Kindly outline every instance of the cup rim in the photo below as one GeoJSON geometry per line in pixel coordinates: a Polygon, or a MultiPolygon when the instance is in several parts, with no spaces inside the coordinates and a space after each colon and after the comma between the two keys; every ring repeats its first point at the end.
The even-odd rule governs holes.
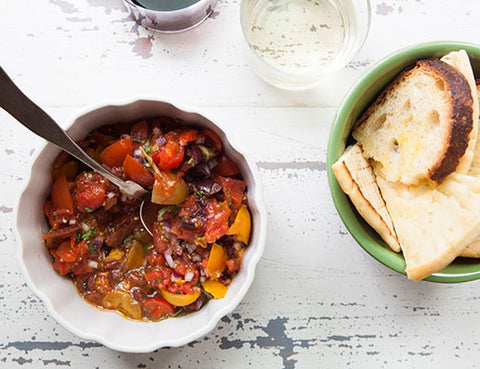
{"type": "MultiPolygon", "coordinates": [[[[245,30],[244,23],[245,16],[244,11],[244,3],[249,0],[241,0],[240,5],[240,26],[242,31],[243,41],[248,49],[263,66],[273,70],[275,73],[283,75],[290,79],[301,78],[318,78],[326,74],[338,72],[351,62],[352,60],[362,48],[366,41],[370,32],[372,16],[371,0],[363,0],[366,4],[367,10],[366,31],[358,45],[358,47],[340,67],[330,70],[328,69],[330,64],[325,65],[323,68],[313,73],[292,73],[286,72],[267,62],[259,56],[250,43],[245,30]]],[[[319,81],[313,81],[313,82],[297,87],[284,87],[287,89],[305,89],[310,88],[321,82],[319,81]]]]}

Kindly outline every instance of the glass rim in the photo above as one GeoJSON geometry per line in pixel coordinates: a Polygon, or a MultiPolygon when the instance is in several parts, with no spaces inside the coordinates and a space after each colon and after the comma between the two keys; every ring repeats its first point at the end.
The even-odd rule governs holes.
{"type": "MultiPolygon", "coordinates": [[[[272,70],[279,75],[281,75],[290,79],[296,79],[300,78],[309,79],[317,77],[317,78],[330,73],[332,74],[341,70],[352,60],[361,49],[365,43],[370,31],[372,15],[371,0],[362,0],[366,5],[366,20],[365,24],[366,28],[365,34],[362,36],[361,40],[356,48],[340,67],[334,69],[329,71],[328,69],[333,63],[329,63],[314,73],[293,73],[284,71],[265,61],[255,50],[252,46],[247,36],[244,24],[245,17],[244,6],[245,2],[251,0],[241,0],[240,5],[240,24],[244,41],[246,43],[249,50],[264,66],[272,70]]],[[[335,60],[335,57],[331,60],[335,60]]],[[[331,2],[331,0],[326,1],[331,2]]]]}

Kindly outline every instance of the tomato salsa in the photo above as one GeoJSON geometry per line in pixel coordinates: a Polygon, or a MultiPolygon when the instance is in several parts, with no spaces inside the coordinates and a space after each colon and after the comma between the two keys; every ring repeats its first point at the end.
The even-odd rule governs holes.
{"type": "Polygon", "coordinates": [[[116,310],[128,318],[154,321],[199,310],[210,299],[224,298],[233,277],[240,270],[243,254],[249,242],[251,223],[246,194],[247,188],[238,167],[224,152],[222,142],[216,133],[210,130],[183,125],[181,121],[166,116],[131,123],[104,126],[91,132],[79,145],[93,158],[116,175],[126,180],[132,180],[152,191],[151,202],[161,205],[152,227],[153,237],[144,229],[139,216],[140,200],[126,197],[119,189],[104,178],[64,152],[56,158],[52,170],[53,184],[50,195],[44,204],[43,210],[50,228],[42,237],[52,259],[52,266],[59,274],[72,279],[82,297],[89,303],[101,308],[116,310]]]}

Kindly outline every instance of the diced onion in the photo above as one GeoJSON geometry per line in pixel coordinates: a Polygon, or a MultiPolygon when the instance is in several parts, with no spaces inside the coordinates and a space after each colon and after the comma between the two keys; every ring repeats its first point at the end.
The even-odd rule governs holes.
{"type": "Polygon", "coordinates": [[[113,192],[108,192],[106,196],[108,198],[113,198],[115,195],[115,193],[113,192]]]}
{"type": "Polygon", "coordinates": [[[86,232],[88,232],[89,231],[91,227],[87,224],[86,223],[82,223],[81,226],[82,226],[82,230],[86,232]]]}
{"type": "Polygon", "coordinates": [[[185,275],[184,279],[186,282],[190,282],[193,278],[194,277],[194,273],[192,272],[187,272],[185,275]]]}
{"type": "Polygon", "coordinates": [[[96,269],[98,268],[98,262],[93,260],[89,260],[87,264],[90,267],[96,269]]]}
{"type": "Polygon", "coordinates": [[[201,259],[200,255],[196,254],[194,255],[192,255],[192,261],[197,262],[201,261],[201,259]]]}
{"type": "Polygon", "coordinates": [[[136,149],[135,149],[133,153],[135,157],[136,156],[141,156],[142,154],[141,150],[138,148],[136,149]]]}
{"type": "Polygon", "coordinates": [[[200,282],[202,282],[202,283],[206,281],[207,278],[203,276],[200,277],[200,282]]]}
{"type": "Polygon", "coordinates": [[[76,219],[73,219],[69,220],[69,225],[77,224],[75,223],[77,222],[76,219]]]}
{"type": "Polygon", "coordinates": [[[174,268],[174,262],[172,257],[171,252],[167,251],[164,252],[165,259],[167,263],[170,266],[168,267],[174,268]]]}

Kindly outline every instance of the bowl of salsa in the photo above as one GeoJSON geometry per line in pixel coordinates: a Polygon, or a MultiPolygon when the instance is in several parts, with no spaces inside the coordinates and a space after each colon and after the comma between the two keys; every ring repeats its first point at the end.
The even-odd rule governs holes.
{"type": "Polygon", "coordinates": [[[81,337],[93,339],[113,349],[131,352],[148,352],[162,347],[183,345],[201,336],[213,328],[222,316],[233,310],[246,293],[253,279],[256,264],[261,256],[265,242],[266,212],[262,202],[261,187],[255,164],[233,147],[226,134],[205,116],[178,108],[170,103],[152,100],[136,100],[120,105],[106,105],[89,110],[74,120],[68,132],[90,156],[119,177],[136,182],[151,192],[149,198],[156,207],[147,230],[140,220],[139,211],[141,200],[127,197],[114,185],[100,175],[49,143],[34,160],[30,178],[21,196],[17,210],[17,230],[21,245],[19,255],[25,277],[32,290],[44,301],[53,317],[68,329],[81,337]]]}

